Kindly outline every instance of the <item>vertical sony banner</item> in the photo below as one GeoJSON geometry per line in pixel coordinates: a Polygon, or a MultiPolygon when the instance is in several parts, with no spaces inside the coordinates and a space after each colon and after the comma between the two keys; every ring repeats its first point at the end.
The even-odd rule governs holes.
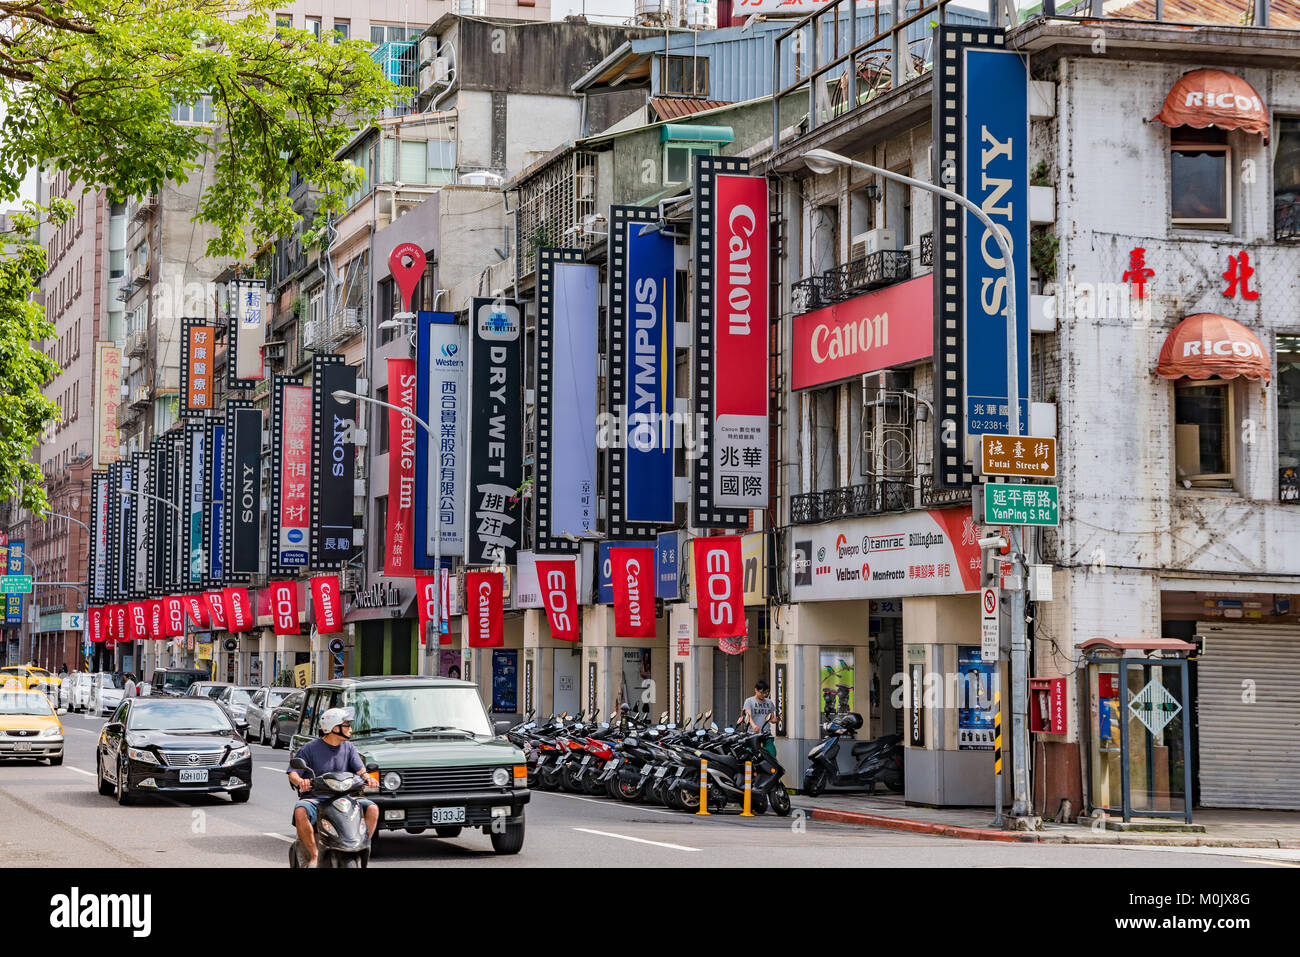
{"type": "Polygon", "coordinates": [[[469,406],[466,507],[465,561],[467,565],[513,565],[521,537],[519,490],[522,480],[522,383],[521,336],[525,304],[517,301],[474,298],[471,307],[471,399],[469,406]]]}
{"type": "Polygon", "coordinates": [[[207,563],[204,548],[206,457],[207,428],[205,423],[192,423],[186,426],[187,469],[186,476],[187,486],[184,500],[185,522],[184,548],[186,561],[186,574],[183,582],[187,591],[198,592],[206,583],[207,563]]]}
{"type": "Polygon", "coordinates": [[[116,343],[109,341],[95,342],[94,422],[93,469],[100,469],[119,460],[120,456],[120,440],[117,425],[117,412],[122,400],[122,350],[116,343]]]}
{"type": "Polygon", "coordinates": [[[226,494],[226,440],[227,426],[222,421],[208,420],[207,425],[207,443],[208,453],[205,464],[206,477],[207,512],[204,527],[204,549],[208,558],[207,578],[210,583],[224,582],[225,559],[224,554],[226,494]]]}
{"type": "Polygon", "coordinates": [[[577,552],[580,538],[596,530],[596,419],[598,288],[598,267],[584,264],[582,250],[541,248],[538,253],[536,378],[537,388],[537,428],[534,544],[537,552],[577,552]]]}
{"type": "Polygon", "coordinates": [[[272,387],[271,490],[269,520],[269,574],[283,574],[306,568],[309,559],[311,440],[312,390],[302,385],[298,377],[276,376],[272,387]]]}
{"type": "Polygon", "coordinates": [[[185,416],[200,416],[214,408],[214,350],[216,327],[199,318],[182,318],[180,381],[180,415],[185,416]]]}
{"type": "Polygon", "coordinates": [[[264,378],[262,347],[265,337],[265,280],[236,280],[231,283],[228,300],[229,330],[227,353],[228,389],[251,389],[264,378]]]}
{"type": "Polygon", "coordinates": [[[699,426],[693,497],[696,524],[708,527],[742,527],[748,524],[748,511],[768,506],[768,202],[766,178],[749,176],[747,159],[703,156],[695,158],[695,257],[699,273],[696,289],[696,386],[699,426]]]}
{"type": "Polygon", "coordinates": [[[152,500],[148,496],[154,494],[151,476],[152,466],[152,455],[147,451],[132,454],[137,489],[140,494],[134,504],[134,524],[133,589],[132,597],[143,599],[149,597],[149,579],[150,547],[149,524],[152,500]]]}
{"type": "MultiPolygon", "coordinates": [[[[434,537],[440,537],[441,557],[464,556],[466,432],[468,412],[468,326],[457,324],[452,313],[419,312],[417,327],[416,372],[416,412],[432,429],[432,438],[420,429],[416,429],[415,510],[415,536],[414,567],[423,569],[434,568],[434,537]]],[[[390,384],[390,402],[394,393],[390,384]]]]}
{"type": "Polygon", "coordinates": [[[224,548],[224,580],[228,582],[246,582],[249,576],[260,571],[260,540],[262,499],[260,462],[263,426],[263,411],[248,400],[227,399],[226,412],[226,441],[227,445],[225,479],[226,494],[224,548]]]}
{"type": "Polygon", "coordinates": [[[94,603],[106,603],[109,598],[107,583],[107,566],[109,550],[108,491],[108,474],[104,471],[94,471],[91,477],[91,528],[89,562],[89,602],[94,603]]]}
{"type": "Polygon", "coordinates": [[[352,548],[354,507],[355,447],[353,437],[357,415],[357,400],[340,401],[332,396],[335,391],[356,392],[356,367],[345,364],[342,356],[318,354],[314,357],[312,413],[313,419],[311,506],[311,566],[317,569],[339,569],[349,556],[352,548]]]}

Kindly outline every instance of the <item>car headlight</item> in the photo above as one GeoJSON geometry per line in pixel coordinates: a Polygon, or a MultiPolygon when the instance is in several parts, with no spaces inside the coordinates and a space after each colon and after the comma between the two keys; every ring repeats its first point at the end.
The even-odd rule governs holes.
{"type": "Polygon", "coordinates": [[[60,727],[48,727],[41,731],[40,737],[45,738],[50,738],[61,737],[64,735],[60,727]]]}
{"type": "Polygon", "coordinates": [[[128,747],[127,752],[130,759],[146,763],[159,764],[158,760],[154,754],[145,750],[128,747]]]}
{"type": "Polygon", "coordinates": [[[251,757],[251,749],[245,745],[231,750],[222,764],[229,765],[247,759],[251,757]]]}
{"type": "Polygon", "coordinates": [[[511,772],[510,768],[500,767],[493,771],[492,778],[493,784],[498,787],[508,787],[511,783],[511,772]]]}
{"type": "Polygon", "coordinates": [[[382,779],[383,787],[387,790],[392,791],[396,791],[400,788],[402,781],[401,776],[395,772],[391,771],[384,774],[382,779]]]}

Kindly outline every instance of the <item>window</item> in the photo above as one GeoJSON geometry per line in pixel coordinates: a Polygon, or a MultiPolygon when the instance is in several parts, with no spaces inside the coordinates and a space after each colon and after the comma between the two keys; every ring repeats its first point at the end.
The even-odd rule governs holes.
{"type": "Polygon", "coordinates": [[[1277,347],[1278,456],[1278,462],[1282,483],[1282,499],[1290,501],[1300,501],[1300,335],[1279,335],[1277,347]]]}
{"type": "MultiPolygon", "coordinates": [[[[384,545],[387,535],[387,517],[388,503],[387,496],[375,497],[375,523],[373,527],[375,531],[371,538],[375,546],[375,569],[380,570],[383,566],[383,553],[384,545]]],[[[387,418],[387,410],[381,410],[384,414],[387,418]]]]}
{"type": "Polygon", "coordinates": [[[1173,224],[1191,226],[1228,225],[1231,221],[1231,193],[1228,173],[1231,163],[1231,153],[1225,131],[1210,128],[1199,130],[1184,126],[1171,131],[1171,220],[1173,224]]]}
{"type": "Polygon", "coordinates": [[[322,29],[322,18],[310,16],[306,18],[306,28],[318,41],[321,37],[322,29]]]}
{"type": "Polygon", "coordinates": [[[370,27],[370,43],[377,46],[384,43],[386,39],[386,26],[373,24],[370,27]]]}
{"type": "Polygon", "coordinates": [[[174,104],[171,115],[174,122],[181,123],[210,124],[216,121],[211,94],[203,94],[194,104],[174,104]]]}
{"type": "MultiPolygon", "coordinates": [[[[389,450],[389,410],[382,407],[376,410],[378,421],[376,444],[375,450],[376,454],[386,454],[389,450]]],[[[375,397],[378,402],[388,402],[389,389],[385,386],[377,388],[375,397]]]]}
{"type": "Polygon", "coordinates": [[[660,92],[664,94],[706,97],[709,91],[709,59],[702,57],[672,56],[660,56],[661,73],[660,82],[660,92]]]}
{"type": "Polygon", "coordinates": [[[1273,127],[1275,149],[1274,170],[1275,238],[1279,240],[1290,239],[1300,239],[1300,117],[1276,117],[1273,127]]]}
{"type": "Polygon", "coordinates": [[[336,40],[345,40],[350,38],[350,33],[351,27],[350,20],[342,19],[335,19],[333,23],[333,30],[336,40]]]}
{"type": "Polygon", "coordinates": [[[717,151],[716,145],[685,142],[670,142],[664,145],[664,185],[671,185],[688,181],[691,177],[693,168],[693,158],[697,155],[715,155],[717,151]]]}
{"type": "Polygon", "coordinates": [[[838,433],[839,417],[839,386],[831,386],[826,388],[806,393],[807,400],[812,402],[811,413],[811,425],[813,452],[813,491],[826,491],[840,486],[839,474],[840,470],[838,433]]]}
{"type": "Polygon", "coordinates": [[[1205,381],[1178,381],[1175,385],[1175,420],[1176,476],[1178,484],[1185,488],[1232,488],[1234,472],[1234,442],[1232,382],[1212,378],[1205,381]]]}
{"type": "Polygon", "coordinates": [[[290,29],[292,28],[292,15],[289,13],[277,13],[275,16],[275,23],[277,32],[290,29]]]}

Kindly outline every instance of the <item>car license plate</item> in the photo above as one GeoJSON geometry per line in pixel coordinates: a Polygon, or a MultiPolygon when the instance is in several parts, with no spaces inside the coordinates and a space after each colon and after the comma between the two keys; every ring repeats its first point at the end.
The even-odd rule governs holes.
{"type": "Polygon", "coordinates": [[[605,767],[609,769],[617,768],[619,764],[619,760],[617,757],[606,762],[605,767]]]}
{"type": "Polygon", "coordinates": [[[19,741],[14,743],[14,752],[31,752],[31,742],[25,741],[19,741]]]}
{"type": "Polygon", "coordinates": [[[432,823],[436,825],[443,824],[461,824],[465,823],[466,817],[466,810],[464,806],[460,807],[432,808],[432,823]]]}
{"type": "Polygon", "coordinates": [[[179,772],[179,779],[180,783],[208,783],[208,770],[204,769],[181,769],[179,772]]]}

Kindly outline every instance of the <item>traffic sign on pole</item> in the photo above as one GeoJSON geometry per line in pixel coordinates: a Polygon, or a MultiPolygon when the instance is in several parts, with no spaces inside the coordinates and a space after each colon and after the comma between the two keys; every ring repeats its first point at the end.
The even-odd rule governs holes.
{"type": "Polygon", "coordinates": [[[984,524],[1051,526],[1059,526],[1059,488],[1054,485],[1019,485],[1000,483],[986,483],[984,487],[984,524]]]}
{"type": "Polygon", "coordinates": [[[2,575],[0,579],[0,594],[24,594],[31,593],[33,589],[33,578],[29,575],[2,575]]]}
{"type": "Polygon", "coordinates": [[[1051,437],[1027,437],[987,434],[981,436],[981,472],[985,475],[1000,475],[1029,478],[1051,478],[1056,476],[1056,439],[1051,437]]]}
{"type": "Polygon", "coordinates": [[[981,635],[981,659],[987,662],[996,662],[999,654],[1000,635],[999,618],[999,595],[997,589],[986,587],[981,590],[981,610],[982,614],[981,635]]]}

